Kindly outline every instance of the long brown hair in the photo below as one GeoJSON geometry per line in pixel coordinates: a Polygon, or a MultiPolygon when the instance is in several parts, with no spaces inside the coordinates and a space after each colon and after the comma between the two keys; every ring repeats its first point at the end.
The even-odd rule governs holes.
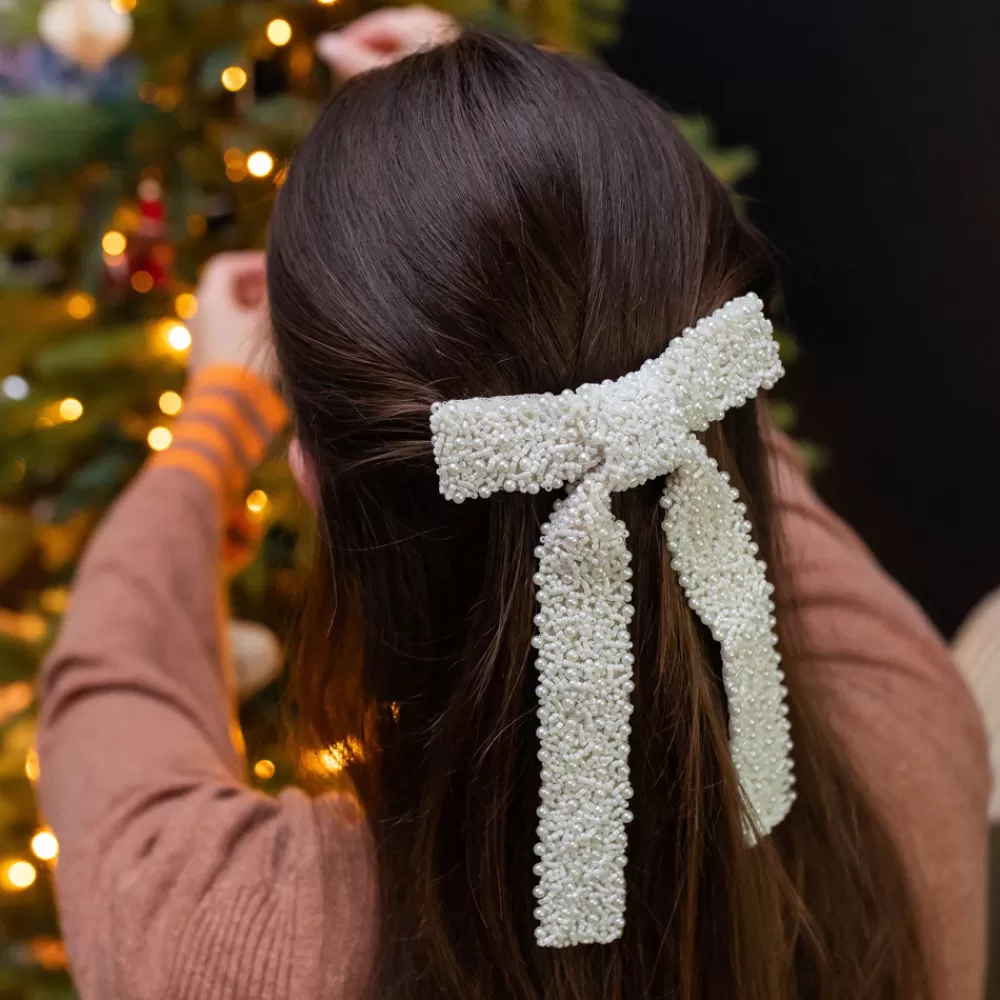
{"type": "Polygon", "coordinates": [[[628,828],[627,927],[615,944],[544,950],[533,942],[532,868],[539,780],[532,647],[534,546],[556,495],[505,494],[459,506],[440,498],[429,438],[429,408],[435,401],[465,396],[554,391],[622,375],[661,352],[670,338],[735,295],[769,289],[772,275],[761,239],[734,212],[726,193],[679,135],[665,112],[621,80],[567,57],[488,36],[468,36],[352,82],[334,98],[297,154],[278,198],[268,256],[268,283],[277,348],[303,442],[319,478],[322,557],[294,693],[305,739],[328,743],[352,737],[362,743],[350,769],[375,842],[382,929],[371,981],[371,997],[741,999],[915,997],[924,993],[923,963],[902,865],[823,720],[804,698],[794,642],[794,601],[783,573],[762,437],[763,411],[749,406],[726,417],[705,439],[747,502],[778,591],[798,782],[798,802],[777,833],[750,851],[742,840],[743,803],[728,751],[727,717],[717,648],[688,606],[667,558],[657,502],[662,481],[615,496],[615,510],[628,526],[634,568],[636,685],[630,761],[635,820],[628,828]]]}

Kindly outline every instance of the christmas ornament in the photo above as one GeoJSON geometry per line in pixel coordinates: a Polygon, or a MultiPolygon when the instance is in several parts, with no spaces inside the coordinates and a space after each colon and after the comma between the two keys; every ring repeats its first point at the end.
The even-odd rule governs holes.
{"type": "Polygon", "coordinates": [[[95,71],[124,49],[132,36],[132,22],[129,13],[115,11],[106,0],[49,0],[41,10],[38,26],[40,36],[53,50],[88,70],[95,71]]]}
{"type": "Polygon", "coordinates": [[[170,281],[174,250],[166,239],[166,221],[162,186],[156,178],[146,177],[138,185],[138,218],[130,262],[130,270],[133,286],[143,292],[154,288],[167,288],[170,281]],[[147,287],[135,286],[138,275],[146,275],[145,282],[147,287]]]}
{"type": "Polygon", "coordinates": [[[237,693],[240,700],[244,701],[260,691],[278,676],[283,664],[282,650],[278,639],[270,629],[258,623],[233,619],[228,624],[228,633],[230,656],[235,672],[237,693]]]}

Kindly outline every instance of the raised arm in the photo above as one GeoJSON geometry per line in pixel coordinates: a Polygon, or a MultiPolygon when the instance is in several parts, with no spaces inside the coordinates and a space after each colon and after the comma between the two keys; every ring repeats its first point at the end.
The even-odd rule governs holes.
{"type": "Polygon", "coordinates": [[[243,493],[248,473],[285,417],[282,404],[264,379],[214,359],[191,380],[172,448],[153,458],[109,515],[81,564],[64,630],[42,673],[43,713],[39,737],[42,806],[62,845],[57,881],[63,929],[78,986],[83,999],[248,996],[305,999],[329,995],[330,981],[348,978],[359,953],[370,897],[365,835],[351,804],[338,798],[312,800],[296,790],[271,799],[246,787],[241,753],[234,744],[235,718],[220,629],[220,544],[225,504],[243,493]]]}

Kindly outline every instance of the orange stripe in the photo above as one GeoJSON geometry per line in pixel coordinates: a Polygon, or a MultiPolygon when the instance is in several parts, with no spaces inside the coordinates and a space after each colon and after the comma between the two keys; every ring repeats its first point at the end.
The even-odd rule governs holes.
{"type": "Polygon", "coordinates": [[[202,454],[184,449],[172,447],[152,457],[149,464],[154,467],[175,468],[183,468],[193,473],[210,487],[221,498],[223,494],[222,472],[217,465],[209,460],[202,454]]]}
{"type": "Polygon", "coordinates": [[[229,397],[210,395],[211,390],[206,387],[197,395],[191,398],[179,425],[203,415],[215,416],[226,423],[238,440],[249,461],[256,464],[263,455],[267,443],[246,420],[237,405],[229,397]]]}
{"type": "Polygon", "coordinates": [[[209,424],[193,422],[184,424],[178,423],[175,427],[175,435],[170,450],[180,450],[191,451],[202,454],[196,447],[184,447],[200,445],[218,456],[217,468],[220,479],[232,493],[238,491],[249,476],[249,471],[238,462],[233,452],[229,441],[219,429],[209,424]]]}
{"type": "Polygon", "coordinates": [[[188,393],[195,394],[215,386],[238,389],[258,412],[273,434],[279,431],[287,420],[287,410],[280,396],[272,387],[268,381],[239,366],[222,364],[211,366],[195,374],[189,382],[188,393]]]}

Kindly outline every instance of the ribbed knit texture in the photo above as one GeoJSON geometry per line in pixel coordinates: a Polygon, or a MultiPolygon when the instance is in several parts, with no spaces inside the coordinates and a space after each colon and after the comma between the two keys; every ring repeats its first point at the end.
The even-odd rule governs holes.
{"type": "MultiPolygon", "coordinates": [[[[62,845],[57,880],[64,935],[82,1000],[311,1000],[358,997],[377,950],[372,846],[354,803],[343,797],[310,798],[294,789],[272,799],[249,788],[231,735],[234,715],[219,628],[220,535],[226,507],[245,487],[247,470],[278,423],[273,394],[258,382],[212,376],[193,387],[172,449],[156,457],[119,501],[84,558],[62,635],[42,671],[43,713],[39,736],[42,806],[62,845]],[[211,415],[213,432],[198,431],[199,415],[211,415]]],[[[973,1000],[981,995],[984,974],[987,757],[980,716],[946,650],[918,609],[878,568],[862,543],[812,495],[786,442],[773,445],[779,515],[808,651],[804,680],[846,745],[900,846],[916,890],[938,998],[973,1000]]]]}

